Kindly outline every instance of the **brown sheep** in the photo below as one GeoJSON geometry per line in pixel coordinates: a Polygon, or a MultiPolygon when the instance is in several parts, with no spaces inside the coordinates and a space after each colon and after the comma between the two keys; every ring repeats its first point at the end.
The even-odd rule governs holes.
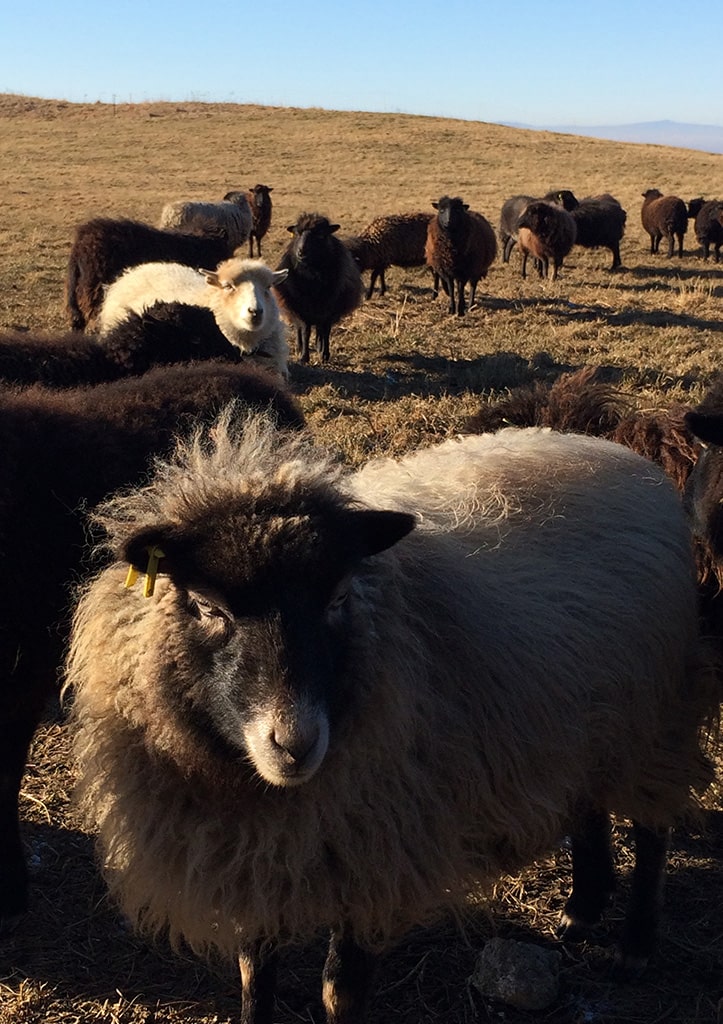
{"type": "Polygon", "coordinates": [[[449,298],[449,313],[463,316],[467,308],[465,300],[465,285],[470,284],[469,308],[474,305],[477,285],[480,279],[485,278],[497,252],[497,243],[495,233],[489,222],[482,214],[470,210],[460,197],[443,196],[431,204],[438,212],[429,221],[425,246],[426,263],[439,278],[449,298]]]}
{"type": "Polygon", "coordinates": [[[97,316],[103,303],[104,287],[114,281],[127,268],[146,262],[174,262],[191,266],[215,268],[221,261],[231,257],[235,247],[224,233],[197,235],[180,231],[159,229],[144,223],[127,219],[95,218],[77,227],[69,258],[66,281],[66,306],[72,329],[82,331],[97,316]]]}
{"type": "Polygon", "coordinates": [[[518,222],[518,243],[522,254],[521,273],[525,279],[528,255],[535,259],[541,277],[550,277],[554,282],[565,257],[571,250],[576,238],[576,227],[573,215],[557,204],[544,201],[537,201],[527,205],[518,222]]]}
{"type": "Polygon", "coordinates": [[[380,216],[369,223],[358,235],[347,237],[342,240],[353,256],[362,272],[371,270],[370,282],[365,294],[366,300],[372,297],[378,279],[380,286],[380,294],[384,295],[386,291],[385,272],[390,266],[410,267],[423,266],[426,260],[425,253],[428,226],[433,215],[421,212],[380,216]]]}
{"type": "Polygon", "coordinates": [[[642,193],[643,203],[641,209],[641,218],[644,229],[650,235],[651,243],[650,251],[652,255],[659,251],[660,241],[664,236],[668,241],[668,257],[672,258],[675,251],[675,242],[677,238],[679,258],[683,256],[683,241],[688,225],[688,213],[686,205],[683,200],[673,195],[664,196],[658,189],[649,189],[642,193]]]}

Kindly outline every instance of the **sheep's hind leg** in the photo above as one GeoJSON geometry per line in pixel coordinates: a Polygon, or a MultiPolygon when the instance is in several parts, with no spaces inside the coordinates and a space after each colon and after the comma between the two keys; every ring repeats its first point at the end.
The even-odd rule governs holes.
{"type": "Polygon", "coordinates": [[[309,359],[309,346],[311,331],[311,324],[305,324],[297,328],[297,353],[301,363],[308,363],[309,359]]]}
{"type": "Polygon", "coordinates": [[[272,1024],[274,1007],[278,956],[274,948],[264,948],[256,942],[253,946],[240,950],[238,958],[242,987],[242,999],[240,1024],[272,1024]]]}
{"type": "Polygon", "coordinates": [[[573,942],[582,941],[599,922],[615,888],[615,873],[610,838],[610,821],[607,812],[595,809],[588,809],[578,817],[571,839],[573,889],[565,905],[557,933],[563,940],[573,942]]]}
{"type": "Polygon", "coordinates": [[[644,969],[654,949],[657,939],[670,835],[670,828],[649,828],[634,820],[633,825],[635,840],[635,862],[631,890],[617,957],[617,969],[626,975],[637,975],[644,969]]]}
{"type": "Polygon", "coordinates": [[[354,940],[350,932],[346,928],[332,931],[326,962],[323,973],[323,1001],[327,1017],[327,1024],[361,1024],[365,1020],[367,1003],[374,972],[375,958],[370,952],[361,948],[354,940]]]}

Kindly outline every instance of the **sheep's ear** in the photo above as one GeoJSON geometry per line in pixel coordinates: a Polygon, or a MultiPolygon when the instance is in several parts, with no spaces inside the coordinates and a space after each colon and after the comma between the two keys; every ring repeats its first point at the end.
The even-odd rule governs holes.
{"type": "Polygon", "coordinates": [[[436,201],[432,201],[431,204],[435,209],[439,209],[439,203],[436,201]]]}
{"type": "Polygon", "coordinates": [[[462,206],[465,211],[469,209],[469,204],[465,203],[463,203],[462,206]]]}
{"type": "Polygon", "coordinates": [[[199,274],[203,276],[208,284],[218,287],[221,287],[217,272],[216,271],[199,268],[198,270],[199,274]]]}
{"type": "Polygon", "coordinates": [[[291,225],[287,226],[286,230],[290,233],[294,233],[296,228],[296,227],[295,223],[291,225]]]}
{"type": "Polygon", "coordinates": [[[339,224],[330,224],[329,227],[329,233],[334,233],[339,230],[340,226],[339,224]]]}
{"type": "Polygon", "coordinates": [[[415,516],[404,512],[381,510],[354,510],[348,512],[345,517],[348,530],[359,558],[368,557],[390,548],[414,529],[416,522],[415,516]]]}
{"type": "Polygon", "coordinates": [[[123,541],[117,553],[119,560],[125,561],[134,569],[145,574],[148,566],[150,551],[162,552],[162,562],[167,563],[173,552],[177,547],[177,540],[174,535],[175,531],[172,524],[159,524],[140,530],[130,537],[123,541]]]}
{"type": "Polygon", "coordinates": [[[717,446],[723,446],[723,418],[720,414],[700,412],[692,410],[685,413],[684,422],[693,435],[704,443],[717,446]]]}
{"type": "Polygon", "coordinates": [[[277,270],[272,273],[272,285],[275,286],[281,283],[287,278],[289,271],[288,269],[280,269],[282,270],[277,270]]]}

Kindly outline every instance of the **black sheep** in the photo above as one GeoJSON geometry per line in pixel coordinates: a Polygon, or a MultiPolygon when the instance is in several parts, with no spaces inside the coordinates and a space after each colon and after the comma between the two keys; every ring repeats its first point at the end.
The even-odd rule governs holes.
{"type": "Polygon", "coordinates": [[[612,264],[609,270],[616,270],[621,266],[620,245],[624,233],[627,215],[618,200],[608,193],[599,196],[583,198],[571,213],[576,225],[576,237],[575,244],[587,248],[608,248],[612,254],[612,264]]]}
{"type": "Polygon", "coordinates": [[[297,329],[297,352],[302,363],[308,363],[311,328],[315,327],[317,348],[322,362],[329,361],[329,340],[332,327],[356,309],[362,298],[361,273],[354,259],[343,243],[333,235],[340,227],[318,213],[302,213],[295,222],[286,229],[294,236],[278,263],[277,270],[288,269],[287,278],[274,289],[282,312],[297,329]]]}
{"type": "Polygon", "coordinates": [[[247,407],[270,411],[280,425],[299,428],[304,420],[294,398],[271,376],[253,367],[205,363],[156,369],[143,376],[74,390],[54,391],[37,385],[24,389],[0,387],[0,538],[0,562],[4,584],[0,592],[0,619],[3,629],[0,662],[0,928],[25,910],[28,896],[27,875],[19,834],[18,796],[29,744],[56,683],[64,646],[71,582],[82,568],[87,540],[86,512],[114,490],[142,483],[152,457],[170,451],[174,435],[199,421],[210,421],[228,401],[239,399],[239,414],[247,407]]]}
{"type": "Polygon", "coordinates": [[[0,330],[0,380],[24,385],[38,383],[51,387],[71,387],[110,381],[129,375],[140,375],[155,366],[199,360],[222,359],[231,362],[239,362],[240,352],[221,332],[210,309],[177,303],[157,303],[140,314],[130,313],[127,319],[110,330],[101,343],[96,337],[79,332],[53,333],[0,330]]]}
{"type": "Polygon", "coordinates": [[[522,254],[521,275],[525,278],[528,255],[534,256],[540,276],[555,279],[566,255],[570,252],[576,237],[576,226],[572,214],[557,204],[545,201],[535,201],[528,205],[518,221],[518,243],[522,254]]]}
{"type": "Polygon", "coordinates": [[[97,218],[78,225],[69,258],[66,282],[66,306],[71,328],[82,331],[96,317],[102,305],[104,290],[103,286],[112,283],[126,268],[147,262],[174,262],[191,266],[215,268],[219,263],[233,255],[234,247],[225,232],[197,234],[156,228],[146,223],[125,219],[97,218]]]}
{"type": "Polygon", "coordinates": [[[438,201],[431,203],[438,213],[429,220],[425,250],[426,263],[439,278],[449,299],[449,312],[462,316],[466,312],[465,285],[470,284],[469,307],[474,305],[477,283],[487,275],[488,270],[496,255],[497,245],[495,233],[489,222],[482,214],[470,210],[468,205],[459,197],[442,196],[438,201]]]}
{"type": "MultiPolygon", "coordinates": [[[[515,195],[504,202],[501,210],[499,234],[503,249],[503,262],[508,262],[512,250],[518,239],[519,219],[523,214],[530,202],[538,201],[536,197],[525,195],[515,195]]],[[[543,196],[542,200],[556,203],[571,212],[579,205],[573,191],[565,189],[556,189],[543,196]]]]}
{"type": "MultiPolygon", "coordinates": [[[[269,230],[272,214],[272,201],[270,197],[273,188],[263,184],[255,184],[245,195],[250,207],[252,216],[252,227],[249,237],[249,257],[254,258],[254,238],[256,242],[257,257],[261,257],[261,240],[269,230]]],[[[226,198],[236,193],[228,193],[226,198]]]]}
{"type": "Polygon", "coordinates": [[[714,261],[719,262],[721,244],[723,246],[723,202],[718,200],[705,201],[701,198],[692,200],[688,203],[688,216],[694,218],[694,231],[698,242],[702,247],[704,259],[708,259],[711,245],[714,249],[714,261]]]}

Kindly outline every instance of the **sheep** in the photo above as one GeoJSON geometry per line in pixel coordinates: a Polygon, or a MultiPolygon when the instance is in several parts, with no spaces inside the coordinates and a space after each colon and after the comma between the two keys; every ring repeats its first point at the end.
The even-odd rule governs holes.
{"type": "MultiPolygon", "coordinates": [[[[720,604],[723,591],[723,518],[720,511],[723,506],[723,474],[720,469],[723,464],[723,377],[717,376],[698,405],[687,410],[684,418],[685,426],[700,445],[697,459],[685,482],[684,496],[686,507],[690,515],[696,537],[708,557],[709,577],[715,587],[711,598],[717,598],[716,607],[720,604]]],[[[723,622],[719,621],[718,635],[723,637],[723,622]]]]}
{"type": "Polygon", "coordinates": [[[532,255],[537,262],[538,270],[541,277],[550,277],[554,282],[565,257],[571,250],[576,238],[576,225],[572,214],[557,204],[544,201],[536,201],[528,204],[518,221],[518,243],[522,254],[521,273],[525,279],[528,255],[532,255]]]}
{"type": "Polygon", "coordinates": [[[438,212],[429,221],[425,250],[426,263],[439,278],[449,298],[449,313],[461,316],[466,312],[465,286],[469,281],[470,287],[469,307],[474,306],[476,289],[479,280],[486,277],[488,270],[496,255],[497,245],[495,233],[489,222],[482,214],[470,210],[460,197],[444,196],[431,204],[438,212]]]}
{"type": "Polygon", "coordinates": [[[245,194],[246,198],[250,207],[252,218],[252,227],[249,236],[249,256],[254,257],[254,239],[256,242],[257,256],[261,257],[261,240],[269,230],[272,214],[272,203],[270,195],[274,188],[261,184],[257,184],[245,194]]]}
{"type": "Polygon", "coordinates": [[[608,248],[612,254],[612,264],[609,269],[613,271],[621,268],[620,243],[624,234],[627,215],[618,200],[607,193],[599,196],[583,198],[571,213],[576,225],[576,235],[575,244],[587,248],[608,248]]]}
{"type": "Polygon", "coordinates": [[[642,193],[643,203],[641,209],[641,218],[644,229],[650,235],[651,243],[650,253],[654,254],[658,252],[661,239],[665,237],[668,241],[668,257],[672,259],[675,249],[675,239],[678,244],[678,257],[683,257],[683,240],[687,229],[688,219],[687,209],[683,200],[673,195],[664,196],[658,189],[649,189],[642,193]]]}
{"type": "Polygon", "coordinates": [[[232,362],[239,362],[242,354],[220,331],[211,310],[174,303],[156,303],[140,313],[132,313],[108,332],[102,339],[79,332],[43,332],[0,330],[0,380],[23,385],[37,383],[56,388],[112,381],[124,376],[141,374],[155,366],[199,360],[222,359],[232,362]]]}
{"type": "Polygon", "coordinates": [[[723,202],[716,200],[705,201],[701,198],[692,200],[688,203],[688,216],[694,218],[694,231],[698,242],[702,247],[704,259],[708,260],[711,244],[714,248],[714,259],[716,263],[719,261],[720,249],[723,244],[723,202]]]}
{"type": "Polygon", "coordinates": [[[362,298],[362,283],[360,270],[352,256],[341,241],[333,236],[341,226],[330,222],[326,216],[313,212],[299,214],[296,222],[286,228],[293,237],[280,259],[277,270],[286,271],[287,277],[274,289],[282,310],[290,324],[296,327],[298,356],[302,363],[308,363],[311,328],[315,328],[317,349],[322,363],[328,362],[330,355],[329,343],[332,327],[358,307],[362,298]]]}
{"type": "Polygon", "coordinates": [[[286,378],[288,374],[288,347],[285,328],[280,319],[278,306],[272,290],[286,278],[286,270],[273,271],[261,261],[235,257],[221,263],[215,270],[197,270],[180,264],[168,263],[149,263],[130,269],[108,287],[98,321],[101,338],[132,312],[141,313],[155,302],[176,302],[208,308],[212,312],[219,329],[226,339],[244,355],[286,378]]]}
{"type": "Polygon", "coordinates": [[[711,676],[696,669],[700,652],[688,530],[677,493],[659,469],[624,447],[599,439],[532,428],[451,440],[400,459],[381,458],[348,472],[307,438],[281,439],[257,417],[237,440],[224,423],[186,442],[147,486],[108,502],[96,513],[115,562],[85,587],[74,616],[66,683],[74,698],[74,747],[86,824],[97,832],[100,862],[112,894],[136,928],[240,960],[243,1021],[271,1021],[272,949],[332,930],[323,996],[330,1022],[360,1022],[372,952],[450,908],[461,910],[471,887],[486,884],[548,852],[568,830],[573,838],[573,888],[561,925],[563,936],[597,920],[614,882],[607,812],[632,817],[639,846],[620,954],[624,969],[642,965],[654,944],[668,827],[711,778],[699,728],[717,697],[711,676]],[[602,862],[601,875],[576,873],[577,860],[592,849],[602,862]],[[145,591],[131,584],[137,572],[145,574],[145,591]]]}
{"type": "Polygon", "coordinates": [[[69,586],[84,566],[87,537],[86,511],[117,488],[141,483],[151,458],[170,449],[174,432],[204,418],[210,419],[232,399],[240,400],[239,416],[243,408],[269,409],[283,426],[299,429],[304,419],[296,402],[275,378],[252,366],[210,363],[158,368],[140,377],[59,392],[40,387],[0,388],[0,459],[3,483],[0,498],[0,560],[5,584],[0,595],[3,636],[0,652],[3,679],[0,690],[0,926],[9,926],[27,907],[29,884],[19,835],[18,798],[28,747],[55,685],[69,626],[65,611],[70,599],[69,586]]]}
{"type": "MultiPolygon", "coordinates": [[[[535,197],[524,195],[516,195],[506,200],[503,204],[501,211],[499,233],[501,243],[503,247],[503,262],[508,263],[511,252],[518,238],[518,225],[519,219],[529,203],[536,201],[535,197]]],[[[542,199],[549,202],[554,202],[570,212],[577,207],[578,201],[571,190],[559,189],[547,193],[542,199]]]]}
{"type": "Polygon", "coordinates": [[[247,193],[233,191],[226,194],[221,202],[209,202],[180,200],[167,203],[163,207],[159,221],[158,228],[200,234],[219,234],[225,237],[231,250],[236,250],[249,241],[253,227],[253,214],[247,193]]]}
{"type": "Polygon", "coordinates": [[[82,331],[97,315],[103,302],[104,288],[128,268],[145,262],[160,261],[181,263],[192,266],[213,266],[233,255],[234,247],[223,234],[200,235],[158,229],[141,222],[125,219],[95,218],[77,227],[69,258],[66,280],[66,307],[72,329],[82,331]]]}
{"type": "Polygon", "coordinates": [[[385,272],[390,266],[413,267],[425,265],[425,249],[428,225],[433,215],[425,211],[381,216],[374,219],[357,235],[342,239],[362,271],[371,270],[370,282],[365,294],[366,299],[371,299],[378,279],[382,296],[386,293],[385,272]]]}

